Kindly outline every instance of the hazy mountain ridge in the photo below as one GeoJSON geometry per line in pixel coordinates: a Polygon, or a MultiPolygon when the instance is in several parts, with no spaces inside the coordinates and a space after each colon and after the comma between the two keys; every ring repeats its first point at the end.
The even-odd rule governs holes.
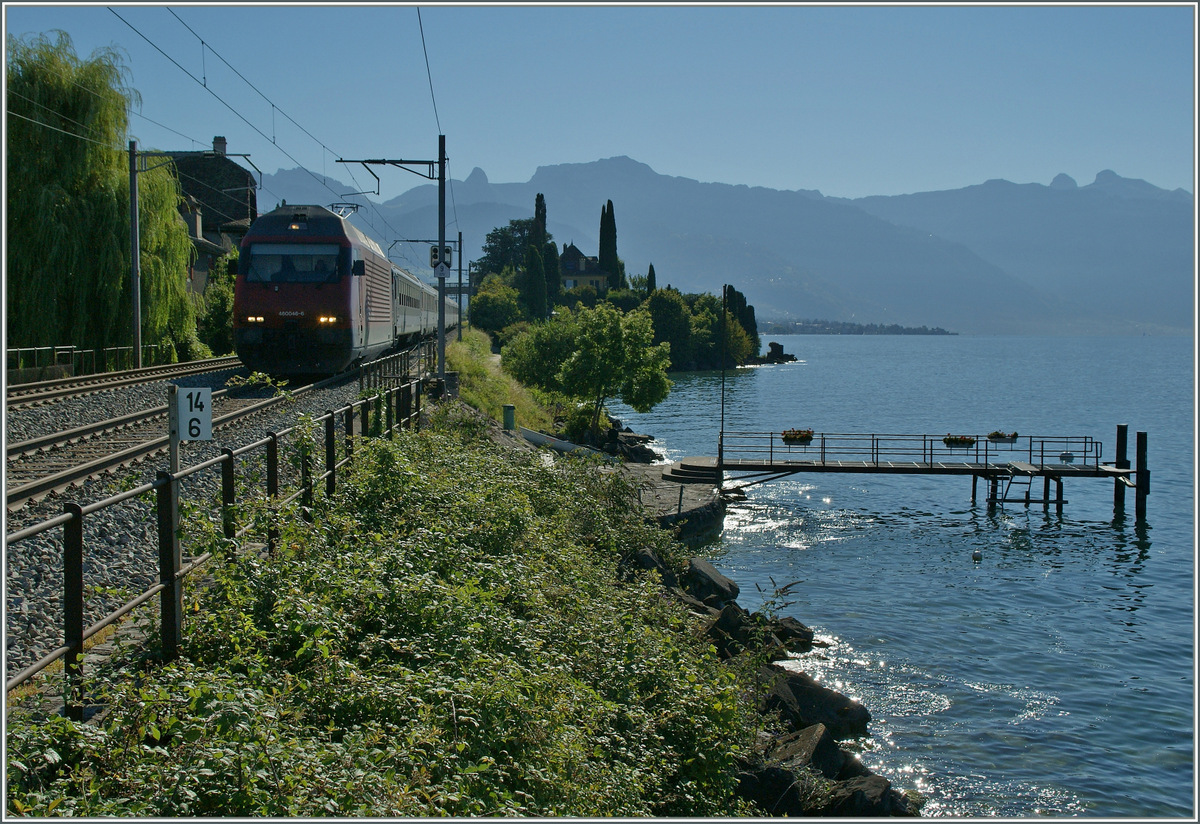
{"type": "MultiPolygon", "coordinates": [[[[625,156],[587,163],[539,167],[528,183],[492,184],[478,167],[462,181],[452,181],[447,200],[447,237],[455,240],[461,226],[468,260],[479,257],[486,233],[512,219],[531,217],[536,194],[545,194],[550,232],[561,247],[572,241],[587,254],[596,254],[600,211],[608,199],[614,202],[619,252],[630,274],[643,274],[653,262],[660,285],[669,283],[685,291],[716,291],[727,282],[738,286],[766,319],[809,318],[943,328],[969,333],[1073,331],[1182,331],[1191,328],[1194,280],[1192,196],[1181,190],[1171,192],[1106,171],[1082,188],[1062,174],[1048,186],[994,180],[957,190],[846,200],[810,190],[780,190],[664,176],[625,156]]],[[[436,233],[437,186],[422,184],[374,208],[363,208],[354,220],[387,247],[397,238],[430,238],[436,233]]],[[[291,202],[332,203],[331,190],[300,169],[266,176],[260,208],[267,211],[280,196],[291,202]]],[[[427,277],[427,251],[395,244],[398,261],[427,277]]],[[[355,192],[360,187],[327,180],[336,192],[355,192]]]]}

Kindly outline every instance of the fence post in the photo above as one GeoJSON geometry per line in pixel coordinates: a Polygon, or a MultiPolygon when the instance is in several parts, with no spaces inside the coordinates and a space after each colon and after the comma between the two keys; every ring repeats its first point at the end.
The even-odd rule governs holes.
{"type": "Polygon", "coordinates": [[[73,516],[64,526],[64,603],[64,643],[69,649],[65,659],[64,708],[68,718],[77,721],[83,721],[83,707],[80,686],[81,662],[84,651],[83,646],[83,515],[81,506],[74,503],[65,503],[64,512],[73,516]]]}
{"type": "MultiPolygon", "coordinates": [[[[1114,466],[1118,469],[1128,469],[1130,465],[1127,455],[1128,447],[1128,424],[1119,424],[1117,428],[1116,438],[1115,461],[1114,466]]],[[[1114,492],[1113,503],[1114,515],[1123,515],[1125,510],[1125,489],[1124,476],[1117,476],[1114,482],[1114,492]]]]}
{"type": "Polygon", "coordinates": [[[361,434],[364,439],[370,437],[370,408],[369,399],[364,398],[359,401],[361,421],[361,434]]]}
{"type": "Polygon", "coordinates": [[[222,448],[223,457],[222,470],[222,515],[224,538],[233,539],[236,533],[236,527],[234,515],[235,493],[235,477],[234,456],[232,448],[222,448]]]}
{"type": "Polygon", "coordinates": [[[392,386],[385,390],[385,396],[387,436],[390,440],[394,440],[395,436],[394,427],[394,402],[396,391],[396,387],[392,386]]]}
{"type": "Polygon", "coordinates": [[[412,429],[419,430],[420,426],[421,398],[421,381],[415,381],[413,385],[414,407],[412,429]]]}
{"type": "Polygon", "coordinates": [[[312,458],[312,446],[309,442],[302,448],[301,463],[301,487],[302,491],[301,498],[301,516],[307,521],[312,521],[311,509],[313,505],[312,458]]]}
{"type": "Polygon", "coordinates": [[[401,396],[400,419],[398,422],[402,427],[407,427],[411,415],[412,397],[412,385],[410,381],[401,387],[401,396]]]}
{"type": "Polygon", "coordinates": [[[182,586],[177,577],[181,562],[180,547],[175,526],[178,522],[176,499],[172,493],[177,482],[169,472],[160,469],[157,474],[157,504],[159,551],[159,578],[163,587],[160,598],[162,652],[164,660],[169,661],[178,657],[181,638],[182,620],[182,586]]]}
{"type": "Polygon", "coordinates": [[[325,448],[326,482],[326,497],[331,497],[335,494],[336,484],[335,480],[336,466],[336,454],[335,413],[331,410],[327,410],[325,421],[325,448]]]}
{"type": "Polygon", "coordinates": [[[1146,518],[1146,499],[1150,492],[1150,472],[1147,465],[1147,432],[1136,432],[1135,458],[1136,462],[1135,485],[1135,515],[1137,522],[1144,522],[1146,518]]]}
{"type": "Polygon", "coordinates": [[[353,430],[354,412],[353,403],[345,409],[343,417],[344,421],[345,439],[345,455],[348,461],[352,458],[353,452],[353,430]]]}
{"type": "Polygon", "coordinates": [[[275,502],[279,489],[278,466],[278,434],[269,431],[267,447],[267,492],[269,500],[268,529],[268,554],[274,554],[278,540],[278,529],[276,521],[275,502]]]}

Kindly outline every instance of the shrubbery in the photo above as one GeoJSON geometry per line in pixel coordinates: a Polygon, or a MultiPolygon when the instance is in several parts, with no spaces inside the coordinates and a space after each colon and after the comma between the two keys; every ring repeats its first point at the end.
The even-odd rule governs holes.
{"type": "MultiPolygon", "coordinates": [[[[92,816],[731,816],[748,812],[735,796],[735,757],[749,745],[761,720],[742,702],[740,680],[710,650],[690,615],[653,581],[620,579],[618,561],[647,546],[678,568],[684,551],[663,531],[647,522],[628,479],[584,463],[502,453],[486,439],[467,442],[460,433],[478,431],[452,419],[434,431],[362,442],[331,503],[319,498],[310,520],[283,516],[279,548],[271,559],[222,539],[211,523],[211,589],[189,590],[182,659],[149,669],[127,658],[125,676],[88,685],[109,709],[95,728],[59,719],[33,725],[9,714],[7,774],[9,814],[92,816]]],[[[243,515],[265,525],[266,510],[247,503],[243,515]]]]}

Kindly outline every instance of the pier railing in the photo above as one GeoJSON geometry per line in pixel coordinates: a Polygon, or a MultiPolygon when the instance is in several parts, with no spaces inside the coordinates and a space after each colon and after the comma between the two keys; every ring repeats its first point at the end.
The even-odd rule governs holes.
{"type": "Polygon", "coordinates": [[[1013,439],[990,439],[986,436],[954,436],[974,439],[969,445],[947,446],[944,435],[815,433],[807,443],[787,443],[781,433],[725,431],[722,435],[721,449],[724,461],[737,460],[782,464],[798,462],[858,462],[877,465],[900,462],[921,463],[1007,464],[1018,460],[1038,465],[1057,464],[1098,467],[1102,456],[1102,443],[1089,436],[1026,436],[1013,439]]]}

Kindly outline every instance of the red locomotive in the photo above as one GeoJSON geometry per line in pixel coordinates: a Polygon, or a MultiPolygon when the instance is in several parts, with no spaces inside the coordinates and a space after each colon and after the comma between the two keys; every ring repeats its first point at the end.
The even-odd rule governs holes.
{"type": "MultiPolygon", "coordinates": [[[[242,241],[234,302],[234,332],[237,355],[250,370],[280,375],[334,374],[357,362],[376,357],[399,345],[438,332],[437,290],[391,263],[376,243],[340,215],[322,206],[284,206],[256,219],[242,241]]],[[[445,328],[450,330],[458,323],[458,304],[446,299],[445,328]]]]}

